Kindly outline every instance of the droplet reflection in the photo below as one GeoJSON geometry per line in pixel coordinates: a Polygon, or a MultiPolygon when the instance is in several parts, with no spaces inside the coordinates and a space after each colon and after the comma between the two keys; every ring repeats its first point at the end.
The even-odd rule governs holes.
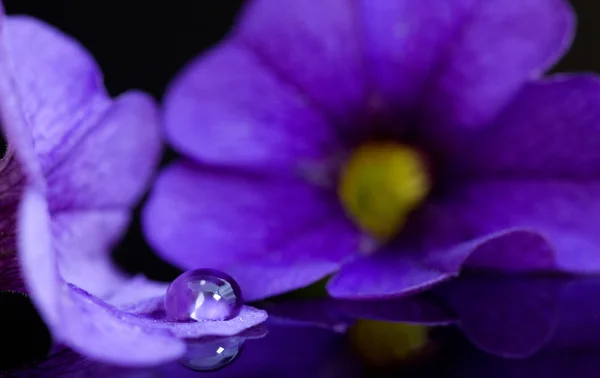
{"type": "Polygon", "coordinates": [[[212,371],[220,369],[229,364],[236,359],[240,353],[244,343],[245,338],[235,337],[223,338],[207,341],[203,341],[189,342],[187,351],[184,357],[179,361],[187,368],[197,371],[212,371]]]}

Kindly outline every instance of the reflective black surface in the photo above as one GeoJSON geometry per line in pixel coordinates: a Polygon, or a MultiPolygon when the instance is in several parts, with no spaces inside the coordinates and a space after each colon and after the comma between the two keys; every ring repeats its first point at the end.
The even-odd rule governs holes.
{"type": "Polygon", "coordinates": [[[181,360],[157,367],[141,369],[126,369],[90,361],[67,350],[57,350],[45,361],[32,368],[15,372],[13,376],[88,377],[111,375],[121,377],[190,377],[210,374],[214,377],[350,377],[392,376],[415,377],[437,376],[444,377],[477,377],[484,373],[489,377],[555,377],[574,376],[582,378],[597,376],[596,362],[600,352],[600,303],[596,300],[600,295],[600,278],[538,277],[517,277],[490,275],[466,275],[436,289],[410,298],[376,301],[342,301],[324,298],[316,299],[294,299],[259,304],[269,309],[271,317],[265,324],[230,338],[206,338],[189,341],[188,354],[181,360]],[[397,348],[404,338],[373,338],[359,346],[351,336],[358,319],[376,319],[379,327],[392,332],[394,324],[409,323],[413,327],[426,326],[428,334],[426,343],[406,355],[399,355],[382,365],[373,363],[371,351],[384,354],[387,348],[397,348]]]}

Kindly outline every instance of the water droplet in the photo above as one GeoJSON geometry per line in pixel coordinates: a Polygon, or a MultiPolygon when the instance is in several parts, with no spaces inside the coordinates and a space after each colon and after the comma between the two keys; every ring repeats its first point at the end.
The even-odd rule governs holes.
{"type": "Polygon", "coordinates": [[[179,361],[188,368],[197,371],[213,371],[222,368],[232,362],[240,353],[244,343],[245,339],[238,337],[231,337],[207,341],[189,342],[187,345],[187,352],[179,361]]]}
{"type": "Polygon", "coordinates": [[[165,311],[168,319],[176,321],[229,320],[239,315],[243,302],[239,285],[227,274],[211,269],[197,269],[185,272],[174,280],[168,288],[165,297],[165,311]]]}

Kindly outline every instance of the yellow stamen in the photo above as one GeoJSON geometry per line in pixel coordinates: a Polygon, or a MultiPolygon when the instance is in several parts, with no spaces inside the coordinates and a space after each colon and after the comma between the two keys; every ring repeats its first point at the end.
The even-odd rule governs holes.
{"type": "Polygon", "coordinates": [[[361,228],[372,236],[383,241],[393,237],[404,225],[408,216],[425,198],[429,192],[431,185],[426,164],[421,154],[415,149],[402,144],[374,142],[363,145],[353,152],[342,171],[338,192],[345,210],[361,228]]]}
{"type": "Polygon", "coordinates": [[[417,359],[421,352],[425,351],[428,344],[428,329],[426,326],[401,323],[394,323],[370,320],[359,320],[348,332],[350,344],[352,348],[363,360],[367,364],[372,367],[381,368],[404,363],[410,363],[413,359],[417,359]]]}

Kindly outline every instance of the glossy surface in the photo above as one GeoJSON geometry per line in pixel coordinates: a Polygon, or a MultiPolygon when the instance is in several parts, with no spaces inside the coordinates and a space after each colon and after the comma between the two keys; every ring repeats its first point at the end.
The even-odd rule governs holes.
{"type": "Polygon", "coordinates": [[[168,288],[165,297],[165,311],[168,318],[172,320],[183,321],[227,320],[233,318],[239,314],[243,302],[240,287],[231,277],[222,272],[210,269],[196,269],[184,273],[175,279],[168,288]]]}

